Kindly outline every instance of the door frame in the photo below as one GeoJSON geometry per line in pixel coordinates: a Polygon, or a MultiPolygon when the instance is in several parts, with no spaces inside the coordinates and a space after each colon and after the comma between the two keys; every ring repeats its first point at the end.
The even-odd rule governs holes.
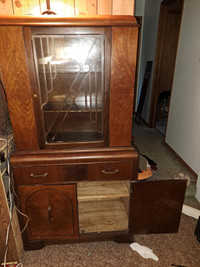
{"type": "MultiPolygon", "coordinates": [[[[163,35],[165,24],[165,20],[167,8],[167,6],[172,4],[178,0],[163,0],[160,5],[160,9],[159,20],[157,37],[156,48],[155,58],[153,76],[150,105],[149,118],[148,127],[154,128],[156,123],[156,115],[158,103],[159,95],[160,72],[160,67],[162,59],[163,48],[164,38],[163,40],[163,35]]],[[[183,12],[184,0],[182,0],[182,6],[181,17],[183,12]]],[[[178,46],[178,41],[177,43],[177,48],[178,46]]],[[[181,24],[180,22],[180,26],[181,28],[181,24]]],[[[180,35],[180,31],[179,29],[179,33],[180,35]]],[[[179,41],[179,36],[178,39],[179,41]]]]}

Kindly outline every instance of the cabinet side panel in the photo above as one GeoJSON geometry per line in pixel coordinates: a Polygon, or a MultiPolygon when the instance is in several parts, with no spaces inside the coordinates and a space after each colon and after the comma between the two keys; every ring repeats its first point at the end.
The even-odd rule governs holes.
{"type": "Polygon", "coordinates": [[[2,40],[0,43],[1,64],[3,80],[7,96],[8,106],[12,124],[14,135],[16,147],[18,150],[33,149],[38,149],[37,133],[32,99],[27,66],[22,27],[8,27],[0,27],[0,39],[2,40]]]}
{"type": "Polygon", "coordinates": [[[136,58],[137,44],[138,28],[126,27],[113,27],[112,32],[112,49],[111,72],[110,102],[110,117],[109,121],[110,129],[110,146],[130,146],[131,140],[132,117],[133,113],[133,104],[134,90],[135,80],[136,58]]]}

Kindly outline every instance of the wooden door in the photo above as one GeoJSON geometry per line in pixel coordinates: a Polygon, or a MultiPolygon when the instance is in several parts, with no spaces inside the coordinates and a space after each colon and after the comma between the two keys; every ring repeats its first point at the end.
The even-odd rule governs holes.
{"type": "Polygon", "coordinates": [[[160,180],[156,181],[136,181],[132,183],[132,190],[130,206],[131,207],[130,216],[130,228],[132,234],[144,234],[167,233],[174,233],[178,231],[182,208],[183,203],[185,194],[186,186],[186,180],[160,180]]]}
{"type": "Polygon", "coordinates": [[[29,240],[38,239],[38,240],[45,239],[66,238],[70,238],[77,237],[78,233],[77,218],[76,184],[69,184],[67,185],[53,185],[45,186],[47,185],[23,186],[19,186],[19,190],[21,203],[23,212],[29,217],[29,221],[27,229],[28,238],[29,240]]]}
{"type": "Polygon", "coordinates": [[[150,110],[149,125],[151,127],[155,127],[156,120],[160,120],[162,115],[161,107],[159,100],[160,93],[165,92],[165,91],[171,93],[174,73],[176,57],[179,36],[181,21],[183,5],[183,0],[163,0],[160,9],[159,24],[157,38],[156,54],[155,59],[154,72],[152,88],[152,93],[150,110]]]}

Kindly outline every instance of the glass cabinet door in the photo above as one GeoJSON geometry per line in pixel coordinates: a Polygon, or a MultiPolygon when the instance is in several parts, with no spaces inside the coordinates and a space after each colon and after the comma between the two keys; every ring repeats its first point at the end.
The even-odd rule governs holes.
{"type": "Polygon", "coordinates": [[[34,34],[32,37],[33,50],[38,87],[40,95],[40,107],[42,112],[45,131],[46,131],[46,143],[90,142],[102,142],[104,134],[104,75],[105,39],[103,34],[43,34],[34,34]]]}

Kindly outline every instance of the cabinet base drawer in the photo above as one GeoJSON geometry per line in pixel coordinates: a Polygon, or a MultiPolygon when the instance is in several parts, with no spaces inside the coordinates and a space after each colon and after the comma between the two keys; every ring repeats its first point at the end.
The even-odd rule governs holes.
{"type": "Polygon", "coordinates": [[[119,180],[117,179],[123,180],[136,179],[137,176],[136,171],[136,166],[134,166],[133,162],[116,162],[112,163],[106,163],[94,164],[88,165],[88,180],[119,180]]]}
{"type": "Polygon", "coordinates": [[[137,170],[136,165],[132,162],[113,162],[111,163],[95,163],[71,165],[56,165],[40,166],[14,167],[13,171],[16,184],[20,185],[27,184],[40,184],[57,183],[65,181],[85,181],[90,180],[88,181],[99,180],[137,180],[137,170]]]}
{"type": "Polygon", "coordinates": [[[62,166],[54,165],[51,165],[47,166],[33,166],[21,167],[17,167],[13,168],[13,170],[15,181],[18,185],[23,184],[41,184],[58,182],[62,182],[63,180],[63,168],[62,166]]]}

